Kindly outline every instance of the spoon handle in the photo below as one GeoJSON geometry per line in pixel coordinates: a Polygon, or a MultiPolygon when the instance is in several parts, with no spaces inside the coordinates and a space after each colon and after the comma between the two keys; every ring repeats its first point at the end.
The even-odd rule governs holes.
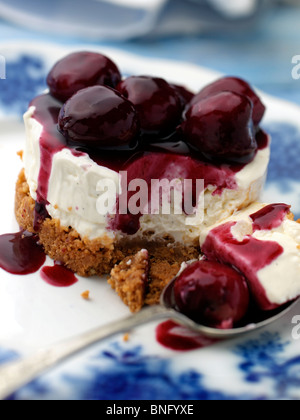
{"type": "Polygon", "coordinates": [[[115,322],[108,324],[65,341],[47,349],[42,349],[34,355],[27,358],[15,361],[7,364],[0,368],[0,400],[7,398],[20,388],[36,378],[45,371],[61,362],[68,357],[100,341],[120,333],[129,331],[133,328],[149,322],[167,318],[177,319],[181,316],[174,311],[159,305],[149,307],[136,314],[115,322]]]}

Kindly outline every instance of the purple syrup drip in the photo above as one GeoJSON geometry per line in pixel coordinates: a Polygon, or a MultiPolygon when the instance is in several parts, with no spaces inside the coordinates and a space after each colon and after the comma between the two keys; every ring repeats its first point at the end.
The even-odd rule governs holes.
{"type": "Polygon", "coordinates": [[[45,219],[50,217],[48,212],[46,208],[47,202],[42,203],[36,202],[34,212],[34,219],[33,228],[35,232],[39,232],[41,224],[42,224],[45,219]]]}
{"type": "Polygon", "coordinates": [[[256,213],[249,216],[253,221],[253,227],[254,231],[261,230],[271,230],[279,227],[282,223],[285,217],[290,211],[290,206],[283,204],[272,204],[265,207],[256,213]]]}

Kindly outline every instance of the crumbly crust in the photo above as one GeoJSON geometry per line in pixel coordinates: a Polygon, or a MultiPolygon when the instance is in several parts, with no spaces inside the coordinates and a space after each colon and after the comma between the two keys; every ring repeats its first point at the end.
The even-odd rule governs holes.
{"type": "MultiPolygon", "coordinates": [[[[167,285],[178,273],[182,265],[177,262],[171,263],[168,261],[161,260],[157,261],[153,260],[150,266],[149,281],[149,287],[145,299],[145,305],[155,305],[159,303],[161,294],[164,289],[167,285]]],[[[199,259],[199,253],[198,256],[199,259]]]]}
{"type": "MultiPolygon", "coordinates": [[[[161,292],[165,286],[178,272],[182,263],[199,257],[200,250],[198,246],[185,246],[164,241],[158,242],[137,241],[133,242],[128,240],[116,241],[106,235],[96,240],[91,240],[81,237],[78,232],[70,227],[62,227],[59,220],[47,218],[40,224],[38,232],[34,230],[35,203],[30,194],[24,171],[23,169],[20,174],[16,185],[15,208],[15,215],[20,227],[25,230],[37,234],[46,254],[53,259],[62,263],[74,272],[81,276],[87,277],[95,275],[109,275],[114,266],[127,258],[134,256],[143,249],[147,249],[149,261],[149,281],[144,296],[144,303],[150,305],[158,303],[161,292]]],[[[130,307],[133,304],[129,302],[130,307]]]]}
{"type": "Polygon", "coordinates": [[[178,273],[181,267],[180,263],[171,263],[167,261],[151,259],[147,250],[141,250],[136,255],[126,258],[119,264],[115,266],[111,272],[108,282],[111,286],[118,294],[124,303],[130,308],[131,312],[137,312],[142,309],[145,305],[155,305],[159,303],[161,294],[164,289],[167,285],[178,273]]]}
{"type": "Polygon", "coordinates": [[[145,303],[145,299],[146,291],[149,279],[149,255],[147,250],[142,250],[132,257],[128,257],[119,264],[115,266],[111,272],[108,282],[111,286],[118,294],[122,300],[129,308],[132,313],[140,311],[145,303]]]}

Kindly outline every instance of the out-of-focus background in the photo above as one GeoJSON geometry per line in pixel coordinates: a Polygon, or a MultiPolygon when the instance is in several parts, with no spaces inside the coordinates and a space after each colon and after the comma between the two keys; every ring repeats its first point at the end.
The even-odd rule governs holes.
{"type": "Polygon", "coordinates": [[[61,45],[89,44],[115,47],[144,56],[179,60],[197,64],[228,74],[243,77],[253,84],[271,94],[300,103],[300,71],[297,66],[300,61],[300,0],[53,0],[49,1],[31,0],[0,0],[0,36],[2,44],[8,41],[42,43],[46,41],[61,45]]]}

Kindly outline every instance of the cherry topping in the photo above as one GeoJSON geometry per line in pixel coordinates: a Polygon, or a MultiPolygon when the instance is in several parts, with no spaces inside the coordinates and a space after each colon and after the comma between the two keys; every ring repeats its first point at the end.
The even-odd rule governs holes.
{"type": "Polygon", "coordinates": [[[84,88],[96,85],[106,85],[114,88],[121,81],[121,74],[115,63],[105,56],[97,53],[82,51],[84,52],[72,53],[56,63],[50,72],[47,78],[47,83],[53,96],[63,102],[67,101],[74,93],[84,88]]]}
{"type": "Polygon", "coordinates": [[[211,84],[207,86],[202,90],[194,97],[190,103],[190,106],[192,106],[201,100],[205,98],[214,94],[226,91],[230,91],[238,94],[247,96],[252,101],[253,105],[253,122],[255,126],[258,126],[262,119],[264,115],[266,109],[260,99],[249,84],[245,81],[241,79],[234,77],[224,77],[211,84]]]}
{"type": "Polygon", "coordinates": [[[206,261],[202,260],[194,263],[187,267],[175,281],[174,292],[175,301],[179,310],[190,318],[197,322],[214,328],[227,329],[233,328],[237,323],[243,319],[249,309],[250,296],[247,284],[245,278],[233,268],[216,262],[206,261]]]}
{"type": "Polygon", "coordinates": [[[93,86],[79,91],[65,103],[60,112],[58,121],[60,130],[67,140],[71,142],[98,148],[109,148],[129,146],[136,138],[139,131],[139,124],[136,112],[132,104],[118,92],[110,88],[102,86],[93,86]]]}
{"type": "Polygon", "coordinates": [[[141,124],[142,131],[146,134],[167,135],[174,131],[181,120],[182,109],[181,100],[174,87],[170,86],[164,79],[144,76],[132,76],[121,82],[116,88],[121,94],[132,102],[137,110],[141,124]]]}
{"type": "Polygon", "coordinates": [[[252,119],[252,114],[253,106],[248,97],[231,92],[221,92],[221,93],[207,97],[195,103],[188,111],[186,115],[186,119],[181,126],[186,141],[192,146],[210,158],[232,161],[237,161],[245,163],[251,160],[257,147],[257,143],[255,138],[252,119]]]}
{"type": "Polygon", "coordinates": [[[180,85],[172,85],[172,86],[176,91],[178,95],[181,102],[182,108],[183,111],[186,107],[192,100],[195,96],[195,94],[193,93],[184,86],[180,85]]]}

